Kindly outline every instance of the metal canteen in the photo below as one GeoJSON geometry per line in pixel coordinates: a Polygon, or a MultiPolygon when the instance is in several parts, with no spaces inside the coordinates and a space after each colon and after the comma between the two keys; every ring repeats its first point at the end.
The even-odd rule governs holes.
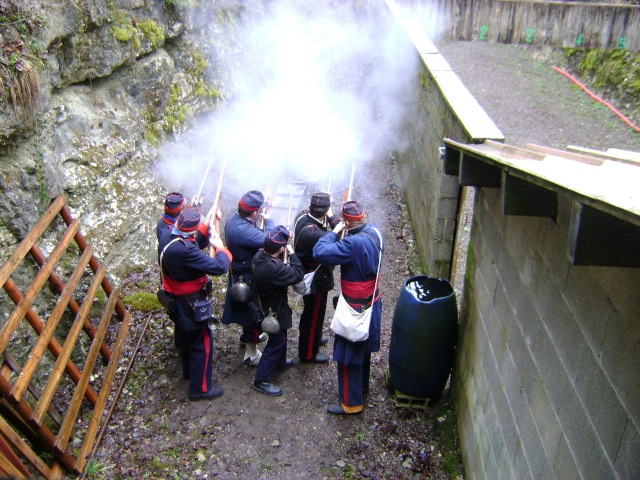
{"type": "Polygon", "coordinates": [[[262,330],[268,334],[275,334],[279,332],[280,326],[279,321],[275,317],[269,308],[268,314],[261,323],[262,330]]]}
{"type": "Polygon", "coordinates": [[[245,282],[240,281],[232,285],[230,292],[231,299],[236,302],[241,303],[247,303],[251,298],[251,292],[249,287],[245,282]]]}

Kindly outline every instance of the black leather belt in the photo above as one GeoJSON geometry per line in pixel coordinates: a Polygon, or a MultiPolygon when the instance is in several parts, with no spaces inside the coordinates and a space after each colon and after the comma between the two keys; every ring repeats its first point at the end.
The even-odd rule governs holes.
{"type": "Polygon", "coordinates": [[[206,298],[205,294],[201,291],[195,293],[186,295],[179,295],[169,294],[173,299],[181,301],[193,302],[194,301],[204,299],[206,298]]]}
{"type": "Polygon", "coordinates": [[[348,296],[343,293],[343,295],[348,304],[355,305],[361,305],[363,309],[364,308],[368,308],[371,304],[372,298],[372,296],[371,296],[364,298],[356,298],[348,296]]]}

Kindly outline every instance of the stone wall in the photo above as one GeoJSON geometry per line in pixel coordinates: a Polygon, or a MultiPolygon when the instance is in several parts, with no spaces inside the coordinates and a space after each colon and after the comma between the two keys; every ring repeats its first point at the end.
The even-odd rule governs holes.
{"type": "Polygon", "coordinates": [[[3,2],[4,13],[11,20],[0,24],[0,47],[15,50],[14,57],[37,72],[39,99],[27,108],[18,104],[14,109],[9,95],[0,98],[0,264],[33,226],[52,198],[64,195],[75,218],[81,222],[84,234],[116,281],[133,270],[147,267],[156,255],[155,224],[162,213],[162,203],[166,190],[154,169],[154,163],[161,156],[160,145],[186,129],[189,120],[216,107],[219,95],[229,93],[229,87],[217,76],[216,55],[224,55],[230,16],[224,13],[236,7],[233,2],[219,2],[208,8],[182,7],[180,3],[161,0],[33,0],[3,2]],[[37,54],[20,47],[21,43],[32,45],[37,54]]]}
{"type": "Polygon", "coordinates": [[[637,375],[640,355],[640,297],[636,294],[640,280],[640,269],[572,266],[566,254],[571,202],[560,194],[557,220],[502,215],[499,189],[483,189],[477,193],[472,230],[464,306],[461,320],[454,388],[458,409],[458,424],[468,478],[640,478],[640,466],[637,455],[640,450],[640,386],[637,375]]]}
{"type": "MultiPolygon", "coordinates": [[[[640,296],[636,295],[640,284],[640,269],[573,267],[566,254],[572,200],[559,194],[558,220],[502,215],[499,189],[468,189],[474,204],[452,390],[457,405],[458,425],[467,478],[477,479],[516,478],[621,478],[640,478],[640,385],[637,379],[640,354],[640,296]]],[[[419,95],[414,112],[405,121],[408,146],[397,154],[424,270],[431,276],[448,278],[453,240],[462,232],[454,220],[459,211],[457,178],[444,176],[438,149],[444,136],[467,144],[500,135],[492,121],[474,106],[474,101],[454,73],[450,70],[416,23],[401,20],[424,65],[415,82],[419,95]]]]}

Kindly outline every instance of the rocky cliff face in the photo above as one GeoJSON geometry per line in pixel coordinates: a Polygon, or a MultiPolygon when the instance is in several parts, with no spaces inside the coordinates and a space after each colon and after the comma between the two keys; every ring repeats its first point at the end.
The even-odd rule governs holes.
{"type": "Polygon", "coordinates": [[[226,40],[233,37],[233,20],[240,13],[241,1],[162,0],[0,0],[0,203],[0,262],[33,226],[52,198],[64,195],[75,218],[81,220],[83,236],[96,247],[97,255],[116,281],[130,271],[156,261],[155,224],[161,213],[166,188],[152,171],[160,146],[174,135],[184,130],[192,117],[215,108],[227,88],[215,61],[230,49],[226,40]]]}

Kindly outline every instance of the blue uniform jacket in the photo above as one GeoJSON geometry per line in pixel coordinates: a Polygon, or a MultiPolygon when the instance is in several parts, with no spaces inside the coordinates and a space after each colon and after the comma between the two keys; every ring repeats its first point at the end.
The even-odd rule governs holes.
{"type": "Polygon", "coordinates": [[[257,298],[252,283],[251,267],[253,258],[260,248],[264,247],[265,232],[275,228],[275,222],[271,218],[265,220],[265,231],[259,229],[254,222],[242,217],[236,211],[227,221],[224,229],[227,247],[233,255],[233,260],[231,264],[229,279],[222,320],[223,324],[235,323],[250,328],[256,325],[255,318],[246,304],[239,304],[232,301],[230,297],[230,291],[233,284],[241,280],[250,286],[254,300],[257,298]]]}
{"type": "Polygon", "coordinates": [[[175,297],[177,310],[174,315],[175,320],[179,327],[189,331],[203,327],[199,324],[193,321],[193,299],[199,296],[204,299],[203,289],[207,281],[207,275],[222,275],[228,271],[231,255],[225,247],[216,251],[215,257],[211,257],[202,251],[193,237],[183,238],[179,235],[165,234],[160,240],[160,253],[164,250],[161,266],[164,277],[163,288],[175,297]],[[177,240],[169,245],[173,239],[177,240]]]}
{"type": "MultiPolygon", "coordinates": [[[[366,224],[351,231],[341,240],[336,233],[330,232],[319,239],[313,250],[313,257],[317,262],[322,263],[340,265],[341,282],[361,282],[375,279],[377,273],[381,250],[384,251],[384,242],[381,232],[375,225],[366,224]]],[[[333,360],[347,364],[361,364],[365,353],[380,351],[380,331],[382,308],[382,304],[379,294],[374,302],[368,340],[361,342],[351,342],[336,334],[336,340],[334,348],[333,360]]]]}
{"type": "Polygon", "coordinates": [[[275,313],[280,325],[280,329],[288,329],[292,327],[292,310],[288,303],[288,286],[300,282],[304,276],[304,269],[300,261],[295,253],[289,256],[289,264],[285,264],[280,257],[274,257],[261,250],[255,256],[252,271],[256,289],[260,295],[262,310],[266,314],[269,308],[275,313]]]}

